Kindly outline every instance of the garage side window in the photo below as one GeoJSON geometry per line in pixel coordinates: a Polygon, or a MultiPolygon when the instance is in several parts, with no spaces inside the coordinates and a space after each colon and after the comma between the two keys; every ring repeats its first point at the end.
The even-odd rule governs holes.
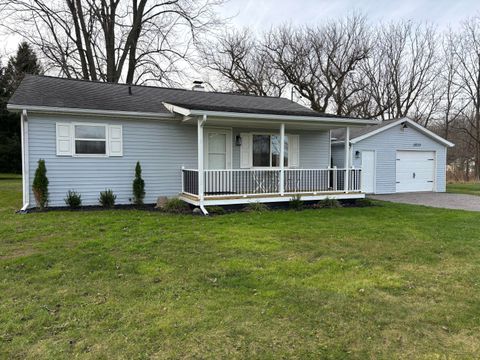
{"type": "Polygon", "coordinates": [[[104,157],[123,156],[123,146],[122,125],[99,124],[89,123],[56,123],[56,132],[57,156],[77,156],[104,157]]]}
{"type": "Polygon", "coordinates": [[[88,155],[106,155],[106,125],[74,125],[75,141],[75,154],[88,155]]]}

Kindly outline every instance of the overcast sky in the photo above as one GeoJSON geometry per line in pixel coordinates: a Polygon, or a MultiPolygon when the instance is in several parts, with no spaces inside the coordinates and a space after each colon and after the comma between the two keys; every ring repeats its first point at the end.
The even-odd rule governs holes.
{"type": "Polygon", "coordinates": [[[375,22],[388,21],[398,19],[412,19],[437,24],[439,28],[446,28],[450,25],[455,26],[466,17],[480,13],[480,0],[231,0],[222,7],[222,13],[227,16],[237,16],[231,20],[234,26],[249,27],[257,31],[268,29],[273,25],[286,22],[290,22],[294,24],[311,24],[320,23],[326,19],[340,17],[353,11],[358,11],[367,15],[370,21],[375,22]]]}

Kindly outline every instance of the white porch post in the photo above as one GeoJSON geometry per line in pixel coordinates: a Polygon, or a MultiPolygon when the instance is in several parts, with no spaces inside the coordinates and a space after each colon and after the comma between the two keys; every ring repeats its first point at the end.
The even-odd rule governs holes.
{"type": "Polygon", "coordinates": [[[285,125],[283,122],[280,127],[280,181],[279,188],[281,197],[282,196],[284,195],[284,167],[285,147],[285,125]]]}
{"type": "Polygon", "coordinates": [[[204,203],[204,143],[203,126],[208,116],[204,115],[203,114],[203,118],[199,118],[197,121],[197,143],[198,151],[197,149],[198,159],[198,194],[201,207],[204,203]]]}
{"type": "Polygon", "coordinates": [[[349,145],[350,139],[350,128],[346,126],[345,139],[344,145],[345,153],[345,166],[344,164],[345,171],[345,175],[344,180],[345,178],[344,189],[345,193],[349,193],[349,178],[350,150],[350,143],[349,145]]]}

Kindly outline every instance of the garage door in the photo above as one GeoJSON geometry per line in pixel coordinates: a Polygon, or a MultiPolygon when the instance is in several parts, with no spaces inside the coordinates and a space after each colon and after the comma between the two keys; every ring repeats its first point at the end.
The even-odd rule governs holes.
{"type": "Polygon", "coordinates": [[[434,191],[435,153],[427,151],[397,151],[396,162],[396,192],[434,191]]]}

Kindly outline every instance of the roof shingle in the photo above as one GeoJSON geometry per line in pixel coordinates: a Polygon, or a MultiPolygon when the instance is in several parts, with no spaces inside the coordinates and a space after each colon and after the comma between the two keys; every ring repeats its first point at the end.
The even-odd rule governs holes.
{"type": "Polygon", "coordinates": [[[11,98],[9,104],[18,105],[85,109],[170,114],[163,104],[165,102],[197,110],[207,110],[246,113],[259,113],[284,115],[337,117],[333,115],[319,113],[285,98],[246,95],[216,92],[206,92],[171,88],[131,85],[131,96],[128,89],[129,85],[68,79],[45,76],[27,75],[11,98]]]}

